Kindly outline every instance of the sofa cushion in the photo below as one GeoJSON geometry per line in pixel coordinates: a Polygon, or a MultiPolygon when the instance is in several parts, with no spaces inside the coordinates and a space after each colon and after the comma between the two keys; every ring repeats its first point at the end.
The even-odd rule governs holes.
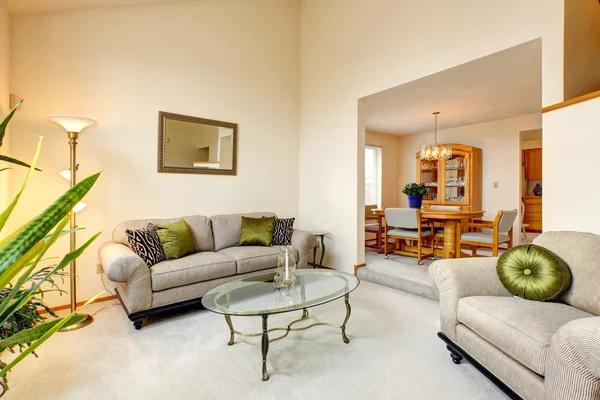
{"type": "Polygon", "coordinates": [[[291,245],[292,238],[294,229],[293,228],[295,218],[277,218],[274,223],[273,230],[273,240],[272,245],[280,245],[287,246],[291,245]]]}
{"type": "Polygon", "coordinates": [[[221,250],[218,252],[236,260],[237,274],[241,274],[270,268],[277,267],[278,258],[281,246],[266,247],[260,246],[241,246],[239,247],[232,247],[221,250]]]}
{"type": "Polygon", "coordinates": [[[268,217],[276,216],[274,213],[266,212],[257,212],[253,213],[220,215],[213,216],[209,219],[212,223],[215,251],[218,251],[225,248],[236,246],[239,241],[241,232],[241,217],[243,216],[255,218],[268,217]]]}
{"type": "Polygon", "coordinates": [[[200,252],[177,259],[164,261],[156,264],[150,268],[152,285],[152,290],[157,291],[228,276],[236,274],[235,260],[223,254],[212,252],[200,252]]]}
{"type": "Polygon", "coordinates": [[[544,233],[536,238],[533,243],[548,249],[564,260],[569,267],[572,277],[571,287],[558,299],[566,303],[595,315],[600,315],[600,272],[600,235],[589,233],[562,231],[544,233]]]}
{"type": "Polygon", "coordinates": [[[240,236],[238,244],[240,246],[272,246],[273,238],[273,230],[276,217],[258,218],[253,218],[242,216],[242,223],[240,236]]]}
{"type": "Polygon", "coordinates": [[[131,230],[127,229],[126,232],[128,238],[129,246],[146,264],[149,267],[159,262],[166,260],[166,256],[154,225],[149,225],[149,229],[145,229],[143,228],[135,230],[131,230]]]}
{"type": "Polygon", "coordinates": [[[463,324],[500,350],[536,373],[543,376],[545,372],[545,365],[548,349],[552,337],[559,328],[569,321],[593,316],[586,312],[562,303],[530,301],[514,297],[476,296],[461,299],[458,304],[457,319],[463,324]]]}
{"type": "Polygon", "coordinates": [[[157,225],[149,224],[148,227],[155,227],[166,257],[168,259],[177,259],[195,252],[195,245],[193,235],[189,226],[183,219],[182,219],[177,222],[170,224],[161,224],[157,225]]]}
{"type": "Polygon", "coordinates": [[[118,225],[113,231],[112,239],[115,242],[129,246],[125,230],[129,229],[133,230],[142,228],[146,228],[149,223],[156,225],[161,224],[169,224],[174,223],[182,219],[187,223],[191,230],[194,238],[194,246],[196,252],[207,251],[214,251],[214,246],[213,235],[211,227],[211,222],[209,218],[201,215],[167,219],[155,219],[133,220],[124,222],[118,225]]]}
{"type": "Polygon", "coordinates": [[[539,301],[554,300],[567,290],[571,283],[571,275],[568,267],[562,259],[548,249],[532,244],[512,247],[499,257],[496,269],[500,280],[505,288],[512,294],[524,299],[539,301]]]}

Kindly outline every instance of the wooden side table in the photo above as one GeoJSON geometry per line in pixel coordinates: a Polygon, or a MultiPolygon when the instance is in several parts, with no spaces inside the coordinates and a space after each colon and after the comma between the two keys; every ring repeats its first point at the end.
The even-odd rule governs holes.
{"type": "Polygon", "coordinates": [[[320,260],[318,266],[316,263],[316,259],[317,248],[316,246],[313,250],[313,267],[315,267],[322,268],[323,266],[322,262],[323,262],[325,251],[326,250],[324,242],[324,237],[329,234],[328,232],[320,231],[316,232],[312,232],[312,233],[315,237],[320,238],[321,247],[321,251],[320,260]]]}

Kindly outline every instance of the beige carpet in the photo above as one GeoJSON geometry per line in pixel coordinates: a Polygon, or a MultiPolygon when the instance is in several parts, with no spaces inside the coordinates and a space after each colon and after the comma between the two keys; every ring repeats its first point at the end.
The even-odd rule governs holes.
{"type": "MultiPolygon", "coordinates": [[[[223,317],[204,310],[196,310],[154,320],[140,331],[135,331],[119,306],[110,307],[98,313],[93,324],[79,331],[58,334],[39,349],[39,359],[30,357],[9,375],[10,390],[5,398],[18,400],[151,399],[286,399],[290,400],[301,399],[506,399],[502,393],[467,362],[457,366],[452,363],[443,343],[435,336],[439,326],[438,304],[434,301],[365,281],[351,296],[352,315],[347,328],[351,343],[343,344],[339,330],[320,326],[304,332],[293,332],[284,340],[271,343],[268,364],[272,379],[266,383],[261,381],[260,338],[238,338],[234,346],[227,347],[228,329],[223,317]]],[[[310,310],[313,318],[340,323],[345,313],[343,301],[337,301],[310,310]]],[[[234,326],[239,329],[259,331],[260,318],[234,318],[234,326]]],[[[271,326],[297,318],[301,312],[270,317],[271,326]]],[[[107,304],[93,305],[92,312],[107,304]]]]}

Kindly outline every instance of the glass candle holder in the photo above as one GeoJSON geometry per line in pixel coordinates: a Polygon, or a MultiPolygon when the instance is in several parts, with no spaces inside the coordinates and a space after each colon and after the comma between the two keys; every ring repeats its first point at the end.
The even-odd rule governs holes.
{"type": "Polygon", "coordinates": [[[295,249],[291,246],[280,247],[280,252],[279,254],[277,268],[273,281],[275,288],[291,287],[291,288],[295,287],[297,282],[296,273],[296,269],[297,263],[295,255],[295,249]]]}

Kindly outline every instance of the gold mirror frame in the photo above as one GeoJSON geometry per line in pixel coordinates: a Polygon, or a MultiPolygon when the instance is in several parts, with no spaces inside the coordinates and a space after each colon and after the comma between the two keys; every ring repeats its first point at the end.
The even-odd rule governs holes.
{"type": "Polygon", "coordinates": [[[215,175],[237,175],[237,124],[228,122],[213,120],[190,116],[183,115],[161,111],[159,112],[158,147],[158,164],[157,172],[162,173],[204,174],[215,175]],[[209,125],[233,129],[233,140],[232,169],[206,169],[192,168],[174,167],[164,166],[165,135],[165,123],[167,119],[200,124],[209,125]]]}

